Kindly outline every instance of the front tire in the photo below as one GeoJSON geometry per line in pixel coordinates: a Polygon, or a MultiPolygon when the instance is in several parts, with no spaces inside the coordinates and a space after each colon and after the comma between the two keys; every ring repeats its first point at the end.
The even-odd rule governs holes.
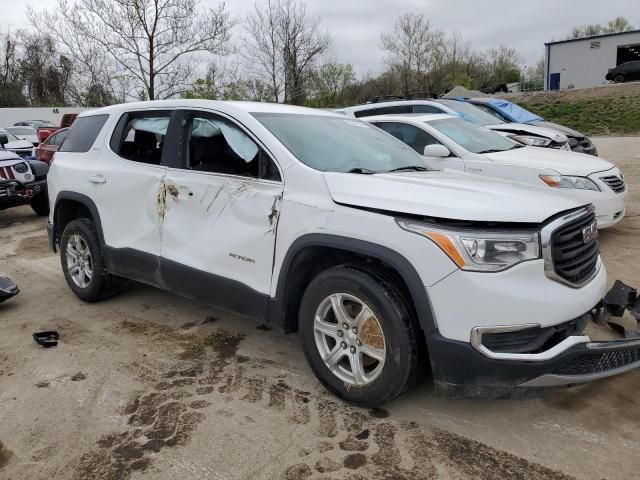
{"type": "Polygon", "coordinates": [[[90,219],[81,218],[72,221],[67,224],[62,235],[60,244],[61,266],[68,285],[78,298],[86,302],[96,302],[110,297],[117,293],[118,279],[107,272],[94,223],[90,219]]]}
{"type": "Polygon", "coordinates": [[[617,74],[614,78],[614,82],[617,83],[623,83],[624,81],[624,76],[621,74],[617,74]]]}
{"type": "Polygon", "coordinates": [[[38,194],[31,200],[30,205],[34,212],[39,216],[48,216],[50,212],[49,201],[46,191],[38,194]]]}
{"type": "Polygon", "coordinates": [[[418,331],[410,314],[412,310],[401,293],[388,277],[366,267],[357,265],[333,267],[319,274],[309,285],[305,292],[300,306],[299,319],[304,353],[315,375],[333,393],[351,403],[362,406],[384,405],[403,394],[416,383],[418,366],[420,357],[419,350],[418,331]]]}

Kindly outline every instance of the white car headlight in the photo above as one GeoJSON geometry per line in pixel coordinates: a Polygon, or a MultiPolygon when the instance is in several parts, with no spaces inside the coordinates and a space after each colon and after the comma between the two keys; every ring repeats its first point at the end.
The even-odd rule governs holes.
{"type": "Polygon", "coordinates": [[[24,174],[28,172],[28,168],[27,164],[23,163],[21,163],[13,166],[13,168],[16,172],[20,174],[24,174]]]}
{"type": "Polygon", "coordinates": [[[531,146],[545,147],[551,144],[553,142],[549,139],[540,137],[524,135],[511,135],[510,138],[520,143],[531,146]]]}
{"type": "Polygon", "coordinates": [[[469,271],[488,272],[495,272],[507,269],[519,263],[540,258],[540,245],[538,232],[528,231],[482,231],[459,229],[449,229],[414,220],[396,219],[399,226],[405,230],[421,235],[431,240],[443,250],[459,268],[469,271]]]}
{"type": "Polygon", "coordinates": [[[597,191],[601,189],[591,180],[585,177],[555,175],[541,175],[540,177],[543,182],[550,186],[555,188],[578,189],[597,191]]]}

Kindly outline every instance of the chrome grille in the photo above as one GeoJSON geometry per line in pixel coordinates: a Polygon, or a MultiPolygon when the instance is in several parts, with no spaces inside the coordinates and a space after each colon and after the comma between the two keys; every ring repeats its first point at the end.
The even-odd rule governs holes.
{"type": "Polygon", "coordinates": [[[625,192],[626,188],[624,180],[617,176],[613,175],[599,178],[605,183],[616,193],[620,193],[625,192]]]}
{"type": "Polygon", "coordinates": [[[9,167],[0,167],[0,179],[6,179],[8,180],[15,179],[15,177],[11,168],[9,167]]]}
{"type": "Polygon", "coordinates": [[[599,246],[597,237],[585,243],[583,236],[583,230],[596,222],[595,212],[592,210],[565,225],[558,228],[551,234],[551,252],[555,274],[574,285],[579,285],[589,279],[595,274],[599,255],[599,246]]]}
{"type": "Polygon", "coordinates": [[[595,211],[593,205],[582,208],[565,214],[548,222],[541,230],[541,242],[545,275],[551,279],[575,288],[579,288],[589,282],[597,273],[600,266],[595,211]]]}

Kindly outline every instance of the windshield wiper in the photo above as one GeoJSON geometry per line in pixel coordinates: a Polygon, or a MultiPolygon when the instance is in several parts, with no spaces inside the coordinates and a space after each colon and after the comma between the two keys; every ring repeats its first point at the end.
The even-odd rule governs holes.
{"type": "Polygon", "coordinates": [[[346,173],[365,174],[369,175],[372,174],[378,173],[378,172],[365,168],[359,167],[355,167],[357,168],[353,168],[346,172],[346,173]]]}
{"type": "Polygon", "coordinates": [[[408,166],[400,167],[392,169],[386,172],[387,173],[406,171],[425,171],[429,170],[428,168],[421,166],[414,165],[410,165],[408,166]]]}

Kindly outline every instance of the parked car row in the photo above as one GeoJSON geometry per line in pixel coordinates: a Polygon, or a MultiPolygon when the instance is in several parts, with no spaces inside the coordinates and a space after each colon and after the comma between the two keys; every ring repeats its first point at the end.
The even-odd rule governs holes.
{"type": "Polygon", "coordinates": [[[66,136],[68,127],[55,130],[42,141],[39,140],[38,133],[33,127],[27,126],[13,126],[0,128],[0,149],[17,154],[21,158],[37,159],[46,163],[50,163],[54,154],[66,136]]]}
{"type": "Polygon", "coordinates": [[[611,330],[604,338],[592,333],[593,312],[602,306],[607,284],[606,270],[599,253],[598,230],[623,218],[626,189],[620,171],[602,158],[566,151],[560,133],[536,125],[505,122],[463,100],[375,103],[332,112],[264,103],[169,100],[111,106],[80,114],[54,157],[49,174],[49,242],[60,255],[63,274],[71,290],[83,301],[94,302],[115,295],[125,277],[255,318],[259,325],[300,333],[302,347],[313,372],[330,391],[357,405],[382,405],[410,390],[429,369],[438,390],[454,396],[502,397],[595,380],[638,367],[639,336],[611,330]],[[524,138],[545,136],[559,148],[535,148],[524,138]]]}

